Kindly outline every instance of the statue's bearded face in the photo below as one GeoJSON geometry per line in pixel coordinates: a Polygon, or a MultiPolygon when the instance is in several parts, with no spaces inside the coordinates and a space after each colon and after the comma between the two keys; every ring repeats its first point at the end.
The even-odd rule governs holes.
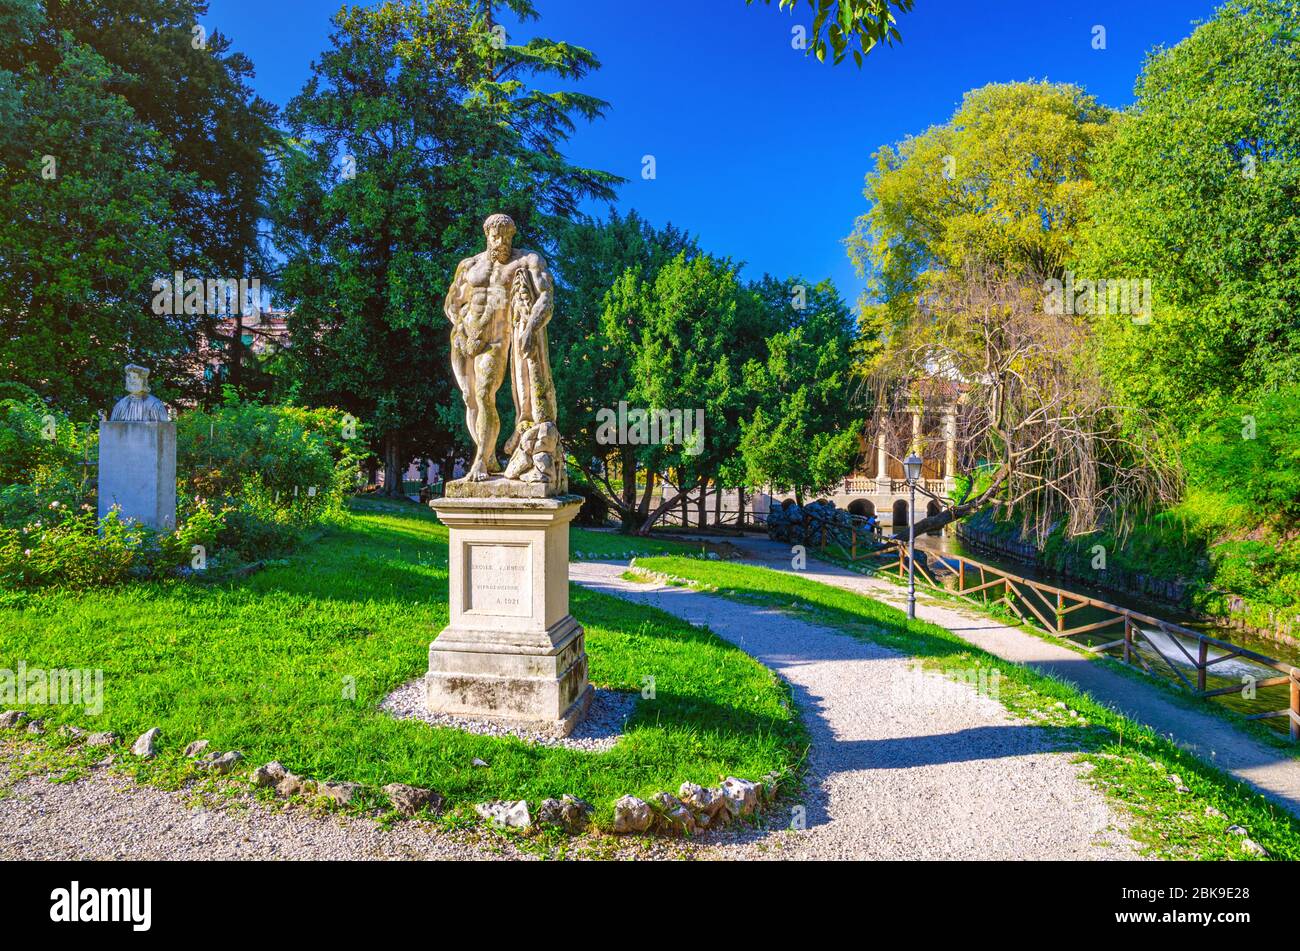
{"type": "Polygon", "coordinates": [[[148,394],[149,388],[145,377],[137,371],[128,371],[126,375],[126,390],[131,396],[141,397],[148,394]]]}
{"type": "Polygon", "coordinates": [[[512,252],[512,236],[506,227],[496,226],[489,229],[487,233],[487,245],[490,255],[500,263],[508,263],[512,252]]]}

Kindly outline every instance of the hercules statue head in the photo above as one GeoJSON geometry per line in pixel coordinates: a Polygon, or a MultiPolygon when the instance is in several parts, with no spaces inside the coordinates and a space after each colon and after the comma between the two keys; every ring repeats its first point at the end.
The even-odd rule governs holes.
{"type": "Polygon", "coordinates": [[[512,252],[512,244],[516,229],[515,222],[506,214],[493,214],[486,219],[483,224],[484,233],[487,240],[487,247],[490,257],[502,264],[509,262],[512,252]]]}

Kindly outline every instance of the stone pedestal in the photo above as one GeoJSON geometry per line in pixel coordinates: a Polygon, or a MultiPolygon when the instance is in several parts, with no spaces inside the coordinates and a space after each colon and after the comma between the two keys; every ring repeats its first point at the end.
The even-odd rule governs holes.
{"type": "Polygon", "coordinates": [[[170,531],[176,528],[176,428],[174,422],[101,421],[99,432],[98,514],[101,520],[115,504],[123,521],[130,520],[161,531],[170,531]]]}
{"type": "Polygon", "coordinates": [[[569,613],[568,586],[569,524],[582,504],[579,496],[563,495],[550,498],[445,498],[429,503],[450,531],[450,623],[431,644],[429,672],[426,677],[427,702],[431,711],[521,723],[531,729],[567,734],[584,713],[591,699],[583,629],[569,613]]]}

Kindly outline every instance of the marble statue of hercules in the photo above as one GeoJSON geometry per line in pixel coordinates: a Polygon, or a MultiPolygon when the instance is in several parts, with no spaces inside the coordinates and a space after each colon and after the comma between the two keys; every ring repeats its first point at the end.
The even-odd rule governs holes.
{"type": "Polygon", "coordinates": [[[506,448],[511,452],[521,432],[530,425],[554,419],[554,400],[548,362],[545,327],[553,311],[553,280],[544,259],[536,252],[513,250],[514,222],[506,215],[496,213],[483,222],[487,250],[459,262],[443,308],[452,326],[451,352],[453,372],[466,405],[466,421],[477,451],[467,476],[472,481],[485,481],[502,471],[496,450],[501,425],[495,399],[509,365],[513,365],[515,380],[512,388],[518,424],[506,448]],[[549,420],[537,419],[538,411],[549,412],[549,420]]]}

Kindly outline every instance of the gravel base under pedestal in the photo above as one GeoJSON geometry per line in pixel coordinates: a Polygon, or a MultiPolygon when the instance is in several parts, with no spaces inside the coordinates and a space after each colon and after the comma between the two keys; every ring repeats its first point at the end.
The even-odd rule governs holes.
{"type": "Polygon", "coordinates": [[[610,750],[622,736],[624,724],[635,708],[637,694],[596,688],[587,713],[568,736],[559,736],[512,725],[507,721],[482,720],[430,711],[425,704],[425,681],[421,678],[404,685],[388,695],[380,705],[380,709],[399,719],[417,719],[435,726],[457,729],[476,734],[499,737],[514,736],[526,742],[547,746],[560,746],[592,752],[610,750]]]}

